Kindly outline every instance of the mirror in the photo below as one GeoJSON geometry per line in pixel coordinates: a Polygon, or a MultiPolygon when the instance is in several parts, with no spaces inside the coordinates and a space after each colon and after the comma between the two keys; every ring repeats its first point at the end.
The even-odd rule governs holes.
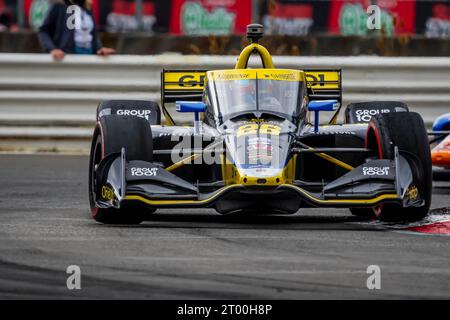
{"type": "Polygon", "coordinates": [[[337,100],[315,100],[317,101],[313,101],[309,102],[308,106],[308,110],[311,111],[336,111],[339,106],[339,104],[337,100]]]}
{"type": "Polygon", "coordinates": [[[317,101],[312,101],[308,103],[308,110],[314,112],[314,131],[316,134],[319,130],[319,112],[322,111],[334,111],[338,109],[339,105],[338,101],[336,100],[315,100],[317,101]]]}
{"type": "Polygon", "coordinates": [[[181,112],[192,112],[197,113],[204,112],[206,111],[206,107],[205,103],[201,102],[187,101],[177,101],[176,104],[176,111],[181,112]]]}

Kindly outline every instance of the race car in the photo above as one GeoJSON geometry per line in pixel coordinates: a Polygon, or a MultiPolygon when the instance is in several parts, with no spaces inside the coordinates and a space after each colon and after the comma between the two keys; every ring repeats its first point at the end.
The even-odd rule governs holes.
{"type": "Polygon", "coordinates": [[[92,140],[89,174],[89,200],[93,218],[100,222],[110,224],[135,224],[151,218],[151,213],[160,208],[213,208],[221,214],[237,213],[292,214],[309,207],[349,208],[353,214],[360,216],[372,216],[389,221],[413,221],[421,219],[427,214],[431,201],[432,177],[430,148],[424,122],[419,114],[408,111],[404,104],[397,102],[367,102],[348,106],[345,123],[337,124],[342,101],[341,70],[276,69],[268,50],[258,43],[263,35],[262,25],[248,25],[247,36],[251,43],[243,49],[234,68],[222,70],[162,70],[161,106],[151,101],[103,101],[98,106],[97,121],[92,140]],[[176,111],[193,113],[193,126],[178,125],[168,111],[169,104],[175,104],[176,111]],[[262,68],[248,68],[249,57],[255,53],[261,58],[262,68]],[[329,123],[321,125],[320,116],[324,112],[334,112],[329,123]],[[364,122],[366,114],[371,114],[369,122],[364,122]]]}
{"type": "Polygon", "coordinates": [[[431,144],[437,144],[432,148],[431,153],[433,168],[433,180],[438,180],[450,181],[450,113],[446,114],[442,115],[436,119],[433,125],[432,130],[429,135],[434,137],[430,141],[431,144]]]}

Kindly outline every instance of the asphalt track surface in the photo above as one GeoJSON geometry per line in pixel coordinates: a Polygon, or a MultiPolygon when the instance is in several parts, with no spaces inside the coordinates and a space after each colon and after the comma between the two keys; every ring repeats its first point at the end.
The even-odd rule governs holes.
{"type": "MultiPolygon", "coordinates": [[[[221,216],[210,210],[162,210],[152,216],[152,220],[135,227],[101,225],[90,219],[87,201],[87,176],[88,158],[83,156],[25,155],[0,155],[0,299],[267,299],[381,299],[450,298],[450,237],[397,231],[388,229],[375,224],[362,222],[342,209],[309,209],[292,216],[221,216]],[[68,290],[66,286],[66,267],[77,264],[81,269],[81,290],[68,290]],[[381,270],[381,290],[368,290],[366,285],[368,265],[378,265],[381,270]]],[[[434,189],[433,208],[450,207],[450,185],[443,184],[434,189]]]]}

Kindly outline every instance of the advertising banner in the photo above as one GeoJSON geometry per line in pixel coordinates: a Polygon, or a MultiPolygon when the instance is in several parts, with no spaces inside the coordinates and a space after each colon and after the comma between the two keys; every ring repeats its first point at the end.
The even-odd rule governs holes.
{"type": "Polygon", "coordinates": [[[410,34],[415,33],[415,22],[416,4],[415,0],[379,0],[375,1],[367,0],[354,0],[348,1],[336,0],[332,0],[330,4],[330,9],[329,32],[334,34],[347,35],[355,35],[362,36],[367,35],[373,32],[378,33],[382,32],[386,35],[390,36],[402,34],[410,34]],[[372,5],[377,5],[380,9],[381,30],[370,30],[367,26],[367,18],[368,20],[367,8],[372,5]]]}
{"type": "Polygon", "coordinates": [[[170,25],[170,33],[180,35],[215,35],[244,34],[246,31],[246,26],[251,23],[252,13],[252,0],[172,0],[172,11],[170,25]]]}
{"type": "MultiPolygon", "coordinates": [[[[407,34],[421,34],[431,38],[450,38],[450,2],[442,0],[323,0],[264,0],[257,3],[259,19],[264,25],[266,34],[296,36],[323,33],[348,36],[362,36],[380,34],[391,36],[407,34]],[[381,30],[371,30],[367,28],[367,6],[377,5],[380,9],[381,30]]],[[[253,5],[252,0],[143,0],[141,27],[137,17],[135,0],[92,0],[94,16],[100,30],[110,32],[135,32],[139,30],[149,33],[158,32],[165,33],[169,32],[176,35],[216,35],[245,34],[247,24],[252,23],[253,5]]],[[[24,0],[25,27],[36,30],[41,25],[54,0],[24,0]]],[[[17,22],[16,0],[0,0],[1,19],[7,19],[9,24],[17,22]]]]}
{"type": "Polygon", "coordinates": [[[269,14],[265,15],[263,19],[263,23],[268,34],[297,35],[305,35],[309,33],[314,21],[313,18],[313,6],[311,3],[301,4],[287,4],[276,2],[269,7],[269,14]]]}
{"type": "MultiPolygon", "coordinates": [[[[139,21],[136,14],[136,2],[133,0],[113,0],[111,1],[100,1],[99,6],[100,14],[103,27],[107,32],[125,32],[136,31],[140,29],[139,21]]],[[[144,0],[142,10],[142,27],[141,31],[152,32],[154,24],[156,23],[155,10],[155,5],[154,1],[144,0]]]]}
{"type": "Polygon", "coordinates": [[[282,35],[305,35],[318,32],[327,32],[329,6],[329,2],[325,1],[291,0],[279,0],[277,1],[269,1],[263,9],[262,16],[263,16],[262,21],[267,34],[282,35]]]}

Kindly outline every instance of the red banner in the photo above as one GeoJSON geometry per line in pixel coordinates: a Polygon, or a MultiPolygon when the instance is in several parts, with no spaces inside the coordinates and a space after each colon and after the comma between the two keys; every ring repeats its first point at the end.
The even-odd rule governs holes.
{"type": "Polygon", "coordinates": [[[345,35],[359,35],[363,36],[369,34],[371,30],[367,26],[368,15],[367,8],[372,5],[377,5],[380,9],[381,30],[387,35],[410,34],[415,33],[416,0],[379,0],[375,2],[368,0],[351,0],[347,1],[337,0],[332,0],[330,9],[329,32],[331,33],[345,35]]]}
{"type": "Polygon", "coordinates": [[[302,3],[298,2],[294,3],[283,3],[278,1],[274,1],[268,5],[268,14],[263,17],[263,23],[267,34],[294,35],[306,35],[310,33],[310,30],[314,23],[314,3],[302,3]]]}
{"type": "MultiPolygon", "coordinates": [[[[133,0],[111,0],[111,11],[107,14],[106,21],[106,30],[110,32],[121,32],[134,31],[139,29],[139,22],[136,16],[136,2],[133,0]]],[[[143,31],[151,32],[156,21],[155,14],[155,9],[154,2],[150,0],[143,0],[142,17],[143,31]]]]}

